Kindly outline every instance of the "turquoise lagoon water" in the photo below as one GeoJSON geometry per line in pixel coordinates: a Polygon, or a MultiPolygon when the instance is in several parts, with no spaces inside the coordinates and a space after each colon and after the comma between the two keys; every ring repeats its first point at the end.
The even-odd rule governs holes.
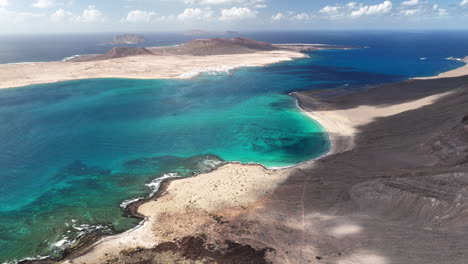
{"type": "Polygon", "coordinates": [[[214,168],[224,161],[256,162],[271,167],[291,165],[323,155],[329,148],[328,138],[321,127],[298,110],[294,99],[287,95],[293,91],[341,87],[352,89],[370,85],[393,82],[416,76],[431,75],[461,66],[461,62],[446,60],[446,57],[468,55],[468,48],[461,47],[459,34],[436,36],[430,34],[356,35],[328,33],[305,35],[301,33],[268,34],[250,36],[261,40],[281,42],[327,43],[370,46],[366,49],[343,51],[327,51],[312,53],[312,58],[277,64],[267,67],[236,70],[233,76],[213,76],[196,78],[191,80],[144,80],[110,79],[84,80],[0,90],[0,262],[29,257],[49,255],[60,256],[64,249],[89,232],[98,230],[102,233],[122,232],[137,225],[139,220],[125,216],[120,204],[124,201],[149,195],[158,185],[157,179],[167,175],[188,176],[214,168]],[[450,48],[441,50],[440,41],[450,48]]]}
{"type": "MultiPolygon", "coordinates": [[[[268,86],[260,89],[248,88],[260,84],[249,75],[262,73],[239,71],[235,77],[222,76],[185,81],[104,79],[75,81],[4,90],[0,92],[0,142],[2,146],[0,161],[2,183],[0,187],[0,260],[42,255],[60,255],[62,249],[84,234],[98,228],[104,233],[119,232],[134,227],[138,220],[122,216],[121,201],[147,195],[152,190],[144,184],[169,172],[184,176],[213,168],[222,160],[259,163],[269,166],[287,166],[320,156],[329,149],[329,141],[321,127],[298,110],[293,99],[268,86]]],[[[281,87],[273,75],[269,85],[281,87]]]]}

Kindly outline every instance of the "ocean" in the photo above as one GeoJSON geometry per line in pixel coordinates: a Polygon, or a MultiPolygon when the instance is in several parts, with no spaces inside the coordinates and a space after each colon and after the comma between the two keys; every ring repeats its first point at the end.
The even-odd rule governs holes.
{"type": "MultiPolygon", "coordinates": [[[[126,216],[122,208],[131,200],[149,195],[157,189],[161,178],[190,176],[210,170],[228,161],[259,163],[268,167],[289,166],[322,156],[330,147],[328,136],[321,126],[297,109],[295,100],[288,93],[295,91],[341,88],[353,90],[385,83],[395,82],[418,76],[430,76],[462,66],[461,62],[446,58],[468,56],[468,32],[360,32],[317,31],[313,32],[249,32],[242,36],[277,43],[319,43],[361,46],[359,49],[310,52],[308,58],[263,67],[241,68],[230,74],[207,74],[188,80],[153,80],[101,79],[73,81],[0,90],[0,257],[0,262],[39,256],[61,256],[65,249],[77,243],[91,233],[111,234],[124,231],[136,226],[140,220],[126,216]]],[[[77,54],[103,53],[109,49],[109,45],[97,45],[112,39],[113,34],[74,34],[70,35],[16,35],[0,36],[0,63],[14,63],[59,60],[77,54]]],[[[175,33],[147,33],[145,46],[177,45],[193,38],[175,33]]]]}

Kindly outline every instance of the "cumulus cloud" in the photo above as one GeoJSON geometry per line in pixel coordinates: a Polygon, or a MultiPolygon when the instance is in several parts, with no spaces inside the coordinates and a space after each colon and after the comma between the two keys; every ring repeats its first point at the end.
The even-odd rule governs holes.
{"type": "Polygon", "coordinates": [[[468,6],[468,0],[463,0],[460,2],[460,6],[468,6]]]}
{"type": "Polygon", "coordinates": [[[284,20],[297,21],[304,21],[311,20],[313,16],[309,14],[305,13],[297,13],[292,11],[288,11],[286,14],[281,12],[271,17],[271,20],[276,21],[284,20]]]}
{"type": "Polygon", "coordinates": [[[88,9],[83,10],[82,14],[76,17],[76,21],[88,23],[100,22],[104,21],[104,16],[102,12],[95,8],[97,7],[93,5],[91,5],[86,8],[88,9]]]}
{"type": "Polygon", "coordinates": [[[292,18],[292,19],[301,21],[310,20],[311,18],[311,16],[306,13],[301,13],[294,15],[292,18]]]}
{"type": "Polygon", "coordinates": [[[5,7],[9,5],[9,1],[7,0],[0,0],[0,7],[5,7]]]}
{"type": "Polygon", "coordinates": [[[277,21],[281,20],[285,18],[285,15],[284,14],[280,12],[273,16],[272,17],[271,19],[275,21],[277,21]]]}
{"type": "Polygon", "coordinates": [[[363,6],[361,7],[357,10],[352,12],[350,16],[357,17],[365,15],[371,15],[384,14],[388,13],[392,10],[393,6],[393,5],[391,1],[385,1],[382,3],[377,5],[363,6]]]}
{"type": "Polygon", "coordinates": [[[23,12],[11,11],[6,9],[2,7],[0,7],[0,23],[5,25],[10,24],[18,24],[37,18],[42,18],[46,15],[42,14],[38,14],[27,12],[23,12]]]}
{"type": "Polygon", "coordinates": [[[32,6],[36,8],[47,8],[53,6],[54,4],[52,0],[35,0],[35,2],[32,6]]]}
{"type": "Polygon", "coordinates": [[[70,12],[63,9],[57,9],[50,17],[51,21],[55,23],[61,22],[67,19],[67,18],[71,18],[73,14],[70,12]]]}
{"type": "Polygon", "coordinates": [[[425,16],[427,17],[442,16],[447,16],[448,14],[447,10],[446,10],[442,8],[437,4],[432,4],[428,2],[418,2],[418,4],[414,5],[407,5],[403,7],[405,8],[400,9],[400,14],[404,15],[405,16],[417,16],[417,18],[421,18],[425,16]]]}
{"type": "Polygon", "coordinates": [[[155,12],[149,11],[133,10],[129,12],[126,17],[121,20],[121,22],[134,23],[150,23],[156,14],[155,12]]]}
{"type": "Polygon", "coordinates": [[[213,16],[213,11],[209,8],[203,8],[205,9],[199,8],[187,8],[182,13],[177,16],[178,19],[183,21],[186,20],[208,20],[212,18],[213,16]]]}
{"type": "Polygon", "coordinates": [[[262,4],[268,0],[184,0],[184,3],[194,5],[192,4],[207,5],[234,5],[232,4],[240,5],[257,6],[262,7],[266,5],[262,4]]]}
{"type": "Polygon", "coordinates": [[[340,16],[344,15],[344,11],[342,6],[326,6],[320,10],[319,13],[332,17],[340,16]]]}
{"type": "Polygon", "coordinates": [[[412,6],[417,5],[419,4],[419,0],[407,0],[409,1],[405,1],[401,3],[401,5],[406,6],[412,6]]]}
{"type": "Polygon", "coordinates": [[[225,21],[232,21],[245,19],[250,18],[255,18],[258,12],[246,7],[233,7],[233,8],[221,10],[221,15],[220,20],[225,21]]]}

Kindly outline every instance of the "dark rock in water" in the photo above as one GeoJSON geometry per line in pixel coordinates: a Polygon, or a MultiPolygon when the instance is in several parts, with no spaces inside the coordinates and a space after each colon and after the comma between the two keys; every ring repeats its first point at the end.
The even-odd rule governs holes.
{"type": "Polygon", "coordinates": [[[87,165],[80,161],[76,161],[63,168],[57,175],[61,175],[63,176],[70,175],[74,176],[93,175],[99,175],[103,176],[108,175],[112,172],[111,171],[106,169],[102,169],[97,167],[91,167],[87,165]]]}

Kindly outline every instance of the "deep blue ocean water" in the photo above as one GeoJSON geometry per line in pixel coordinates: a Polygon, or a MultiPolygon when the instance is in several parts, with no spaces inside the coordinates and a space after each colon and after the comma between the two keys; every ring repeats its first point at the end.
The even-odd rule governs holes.
{"type": "MultiPolygon", "coordinates": [[[[256,162],[269,166],[287,166],[320,156],[328,150],[329,142],[321,127],[296,109],[295,102],[287,93],[294,91],[342,87],[357,88],[398,81],[417,76],[428,76],[462,66],[461,62],[445,59],[450,56],[461,57],[468,55],[468,32],[251,32],[243,36],[276,43],[321,43],[360,46],[364,48],[344,51],[333,50],[310,53],[311,58],[282,63],[260,68],[237,69],[232,76],[208,76],[185,80],[144,80],[110,79],[84,80],[0,90],[0,234],[0,262],[38,255],[60,255],[63,249],[88,232],[99,229],[103,233],[121,232],[135,226],[139,221],[124,216],[119,206],[122,201],[148,195],[153,190],[145,184],[170,173],[186,176],[211,169],[224,161],[256,162]]],[[[77,54],[102,53],[111,47],[97,44],[110,40],[113,34],[78,34],[74,35],[56,35],[0,36],[0,63],[57,60],[77,54]]],[[[178,44],[192,38],[179,34],[145,34],[149,46],[178,44]]]]}

